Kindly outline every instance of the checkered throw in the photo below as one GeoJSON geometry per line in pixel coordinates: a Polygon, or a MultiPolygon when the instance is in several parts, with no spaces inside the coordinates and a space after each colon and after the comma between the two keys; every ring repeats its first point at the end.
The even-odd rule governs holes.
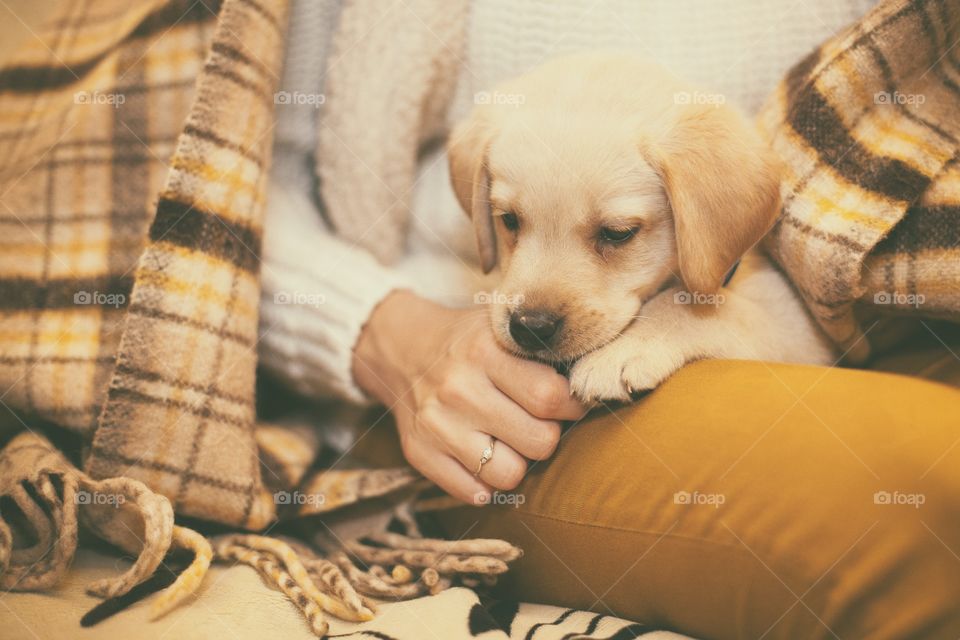
{"type": "Polygon", "coordinates": [[[759,116],[760,125],[787,166],[781,215],[765,245],[794,282],[814,317],[852,362],[862,362],[870,353],[859,318],[876,310],[960,320],[960,145],[960,3],[956,0],[888,0],[881,3],[860,22],[829,40],[793,68],[759,116]]]}
{"type": "Polygon", "coordinates": [[[180,513],[258,530],[274,518],[273,501],[261,484],[254,432],[254,378],[256,362],[258,259],[265,175],[272,139],[272,96],[281,59],[284,2],[227,2],[217,21],[218,6],[208,1],[68,2],[0,75],[0,163],[1,286],[0,384],[9,389],[5,402],[31,419],[40,418],[77,430],[92,441],[84,466],[93,477],[125,476],[141,480],[168,497],[180,513]]]}
{"type": "MultiPolygon", "coordinates": [[[[320,452],[319,438],[310,424],[258,422],[254,400],[259,291],[259,251],[287,7],[287,0],[68,0],[0,73],[0,388],[0,400],[22,427],[0,452],[0,589],[50,588],[70,565],[80,527],[139,557],[133,567],[119,577],[90,585],[90,592],[106,598],[121,597],[160,568],[167,553],[191,552],[193,561],[152,605],[160,616],[197,588],[213,558],[249,563],[292,599],[319,635],[327,631],[326,612],[357,622],[373,616],[367,595],[412,598],[452,586],[460,573],[492,578],[521,554],[514,546],[498,540],[449,542],[424,539],[413,529],[369,547],[357,537],[324,541],[328,558],[316,557],[309,546],[265,536],[235,534],[209,541],[192,530],[174,524],[174,514],[258,532],[277,520],[327,513],[356,502],[391,494],[387,505],[407,504],[425,483],[411,468],[311,470],[320,452]],[[384,556],[403,569],[406,583],[388,583],[350,558],[384,556]],[[81,441],[82,456],[70,461],[45,434],[66,429],[81,441]],[[460,564],[442,574],[432,567],[448,556],[460,564]]],[[[357,534],[381,531],[395,514],[389,505],[355,527],[357,534]]]]}

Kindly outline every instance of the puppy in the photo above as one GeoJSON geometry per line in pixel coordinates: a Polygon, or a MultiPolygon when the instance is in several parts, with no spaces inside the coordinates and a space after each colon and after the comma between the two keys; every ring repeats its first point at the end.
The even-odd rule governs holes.
{"type": "Polygon", "coordinates": [[[517,355],[569,367],[572,392],[583,400],[627,400],[635,393],[653,388],[686,363],[700,358],[732,358],[830,364],[835,355],[783,275],[753,248],[773,224],[780,208],[778,163],[749,122],[735,110],[686,85],[652,63],[627,54],[591,53],[558,58],[501,86],[453,132],[448,147],[452,185],[462,207],[472,217],[484,272],[500,267],[503,279],[490,311],[493,330],[500,344],[517,355]],[[739,266],[727,287],[724,280],[739,261],[739,266]]]}

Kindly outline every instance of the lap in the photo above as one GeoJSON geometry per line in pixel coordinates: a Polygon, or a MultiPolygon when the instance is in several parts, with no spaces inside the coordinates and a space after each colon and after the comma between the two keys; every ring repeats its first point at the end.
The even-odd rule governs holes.
{"type": "Polygon", "coordinates": [[[519,598],[591,609],[710,638],[760,637],[956,637],[960,630],[960,614],[954,609],[960,590],[960,478],[954,470],[960,466],[960,391],[947,386],[891,374],[750,362],[706,361],[687,367],[642,401],[617,411],[599,411],[566,433],[553,459],[536,464],[508,504],[480,509],[462,508],[440,516],[450,535],[506,537],[525,549],[525,557],[504,581],[504,592],[519,598]]]}

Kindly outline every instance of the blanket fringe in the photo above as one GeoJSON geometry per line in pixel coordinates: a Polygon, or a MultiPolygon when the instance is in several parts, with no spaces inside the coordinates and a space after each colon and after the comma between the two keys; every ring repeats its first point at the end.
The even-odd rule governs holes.
{"type": "Polygon", "coordinates": [[[167,614],[197,590],[205,577],[213,557],[213,551],[210,544],[205,537],[194,531],[180,526],[173,526],[172,546],[173,549],[192,551],[194,558],[190,565],[179,575],[174,583],[161,592],[159,596],[152,602],[149,616],[151,620],[155,620],[167,614]]]}
{"type": "Polygon", "coordinates": [[[84,524],[102,538],[129,552],[136,552],[139,545],[139,553],[133,565],[118,577],[99,580],[88,585],[87,591],[92,595],[103,598],[110,598],[127,593],[135,586],[153,575],[171,545],[174,514],[169,499],[153,492],[141,482],[123,477],[97,481],[92,480],[80,472],[76,472],[82,489],[92,496],[103,495],[112,498],[116,507],[107,506],[103,508],[92,507],[82,510],[79,514],[84,524]],[[123,516],[103,511],[127,509],[131,506],[142,521],[142,529],[135,530],[129,525],[122,529],[117,526],[123,516]],[[137,538],[132,543],[130,537],[137,538]]]}
{"type": "MultiPolygon", "coordinates": [[[[381,531],[316,549],[302,540],[240,533],[222,535],[209,540],[196,531],[174,524],[174,512],[169,500],[136,480],[123,477],[95,480],[72,465],[45,437],[27,431],[15,437],[0,453],[0,494],[14,506],[0,515],[0,590],[45,590],[60,580],[73,560],[81,524],[93,534],[137,558],[121,575],[90,583],[88,592],[104,599],[118,599],[155,574],[165,559],[183,551],[193,555],[190,564],[150,603],[149,616],[153,621],[170,612],[198,590],[213,560],[244,563],[257,570],[269,584],[283,592],[302,613],[314,633],[321,637],[329,630],[326,614],[357,623],[372,620],[377,607],[373,599],[402,600],[438,593],[457,584],[473,587],[491,585],[522,554],[519,548],[499,539],[449,540],[422,538],[408,500],[396,507],[393,516],[408,534],[381,531]]],[[[116,606],[117,611],[142,598],[138,595],[116,606]]]]}
{"type": "Polygon", "coordinates": [[[157,618],[171,610],[197,589],[207,571],[212,557],[211,547],[204,537],[194,531],[174,525],[174,514],[169,500],[138,481],[128,478],[93,479],[75,467],[43,436],[29,431],[15,437],[0,454],[0,497],[7,497],[15,507],[0,515],[0,589],[11,591],[45,590],[60,581],[74,559],[80,524],[98,537],[137,557],[133,564],[121,575],[92,582],[87,588],[88,594],[107,599],[121,597],[154,574],[170,549],[191,551],[194,559],[173,584],[160,594],[151,611],[151,618],[157,618]],[[14,545],[18,537],[32,542],[26,545],[14,545]]]}
{"type": "MultiPolygon", "coordinates": [[[[302,542],[248,534],[233,534],[215,538],[214,547],[217,560],[242,562],[256,569],[267,582],[284,593],[303,614],[314,633],[321,636],[329,630],[324,613],[344,620],[365,621],[372,619],[377,608],[369,598],[404,600],[438,593],[458,583],[469,587],[492,586],[498,575],[508,570],[508,563],[521,557],[521,550],[504,541],[483,539],[452,541],[407,536],[384,531],[346,542],[326,559],[302,542]]],[[[418,533],[416,528],[408,526],[407,531],[418,533]]]]}

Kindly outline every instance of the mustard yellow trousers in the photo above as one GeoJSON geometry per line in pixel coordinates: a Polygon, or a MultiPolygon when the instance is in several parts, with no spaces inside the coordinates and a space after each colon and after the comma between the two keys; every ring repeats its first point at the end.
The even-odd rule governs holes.
{"type": "MultiPolygon", "coordinates": [[[[502,596],[588,609],[711,640],[742,638],[953,639],[960,637],[960,391],[951,385],[887,373],[749,362],[707,361],[688,366],[643,400],[616,411],[599,411],[568,431],[551,460],[533,464],[528,477],[515,492],[498,496],[500,505],[452,510],[439,517],[448,536],[503,537],[523,547],[525,554],[501,585],[502,596]]],[[[944,351],[948,370],[956,377],[957,361],[944,351]]]]}

